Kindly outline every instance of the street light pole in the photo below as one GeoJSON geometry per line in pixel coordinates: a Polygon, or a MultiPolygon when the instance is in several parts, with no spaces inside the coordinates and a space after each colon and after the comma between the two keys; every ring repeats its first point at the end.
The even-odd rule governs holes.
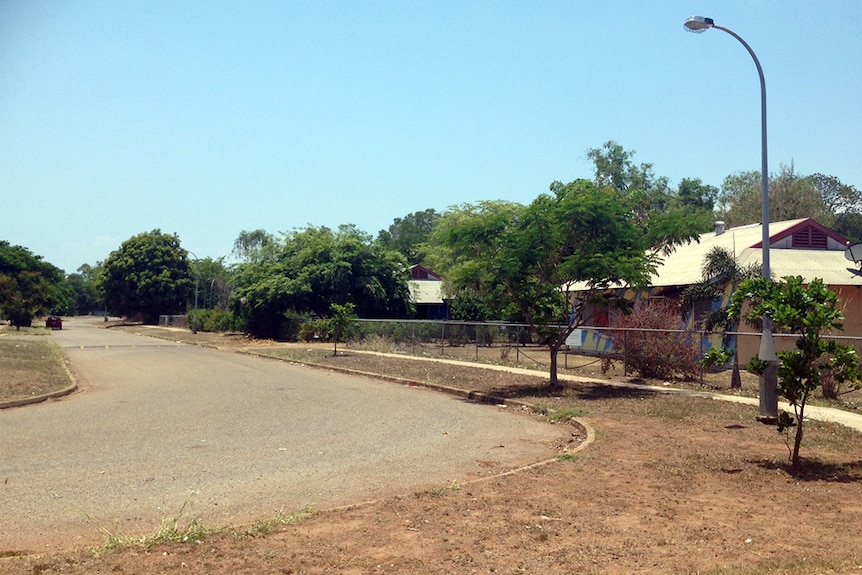
{"type": "MultiPolygon", "coordinates": [[[[759,76],[761,92],[761,184],[762,234],[762,275],[766,280],[771,280],[770,257],[769,210],[767,144],[767,115],[765,79],[761,65],[755,53],[745,40],[730,29],[715,24],[712,18],[692,16],[685,21],[685,29],[696,34],[713,28],[726,32],[741,43],[753,59],[759,76]]],[[[777,422],[778,415],[777,396],[777,367],[778,360],[772,334],[772,320],[768,315],[764,315],[761,339],[758,358],[766,363],[766,369],[760,377],[759,388],[759,420],[768,423],[777,422]]]]}

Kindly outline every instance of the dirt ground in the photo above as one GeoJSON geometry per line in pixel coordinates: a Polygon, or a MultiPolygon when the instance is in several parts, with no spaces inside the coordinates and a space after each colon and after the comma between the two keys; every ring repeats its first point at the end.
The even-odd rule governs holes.
{"type": "MultiPolygon", "coordinates": [[[[347,509],[319,510],[301,517],[263,517],[256,525],[181,531],[167,543],[155,543],[155,538],[110,550],[82,549],[68,553],[18,556],[13,549],[0,551],[0,573],[27,574],[189,573],[194,574],[306,574],[597,573],[699,573],[744,574],[767,573],[862,573],[862,435],[833,424],[807,423],[803,451],[805,466],[802,475],[791,476],[786,465],[788,451],[782,434],[755,421],[755,408],[725,402],[614,387],[600,383],[571,383],[549,390],[543,378],[439,363],[381,357],[348,351],[334,358],[330,350],[299,346],[278,354],[355,370],[497,394],[535,406],[542,412],[571,408],[595,433],[595,441],[576,453],[562,450],[559,459],[504,476],[395,497],[347,509]]],[[[267,351],[272,347],[234,340],[232,344],[267,351]]],[[[212,338],[208,345],[227,345],[229,341],[212,338]]]]}

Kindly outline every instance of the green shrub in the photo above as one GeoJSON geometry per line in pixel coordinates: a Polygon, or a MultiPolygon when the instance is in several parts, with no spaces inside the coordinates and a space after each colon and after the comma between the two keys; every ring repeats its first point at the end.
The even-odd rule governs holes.
{"type": "MultiPolygon", "coordinates": [[[[239,331],[241,327],[239,319],[235,317],[233,313],[225,310],[209,309],[198,309],[197,316],[198,330],[206,332],[226,332],[239,331]]],[[[189,325],[191,326],[193,322],[193,313],[189,313],[189,325]]]]}

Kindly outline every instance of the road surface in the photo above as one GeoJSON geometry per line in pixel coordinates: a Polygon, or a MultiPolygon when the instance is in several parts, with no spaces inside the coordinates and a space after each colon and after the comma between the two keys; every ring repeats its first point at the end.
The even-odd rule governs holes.
{"type": "Polygon", "coordinates": [[[69,359],[81,390],[60,400],[0,411],[0,491],[2,495],[0,551],[66,548],[103,542],[102,529],[133,535],[151,534],[166,517],[199,518],[206,527],[241,524],[314,505],[318,509],[356,503],[388,495],[435,488],[550,457],[560,429],[499,407],[473,404],[435,392],[225,351],[207,349],[103,328],[91,318],[66,319],[63,330],[52,334],[69,359]]]}

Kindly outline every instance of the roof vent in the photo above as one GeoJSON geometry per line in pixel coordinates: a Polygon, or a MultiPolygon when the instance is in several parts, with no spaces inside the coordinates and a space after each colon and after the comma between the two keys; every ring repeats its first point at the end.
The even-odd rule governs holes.
{"type": "Polygon", "coordinates": [[[725,222],[723,221],[716,221],[714,224],[714,228],[716,236],[723,234],[725,230],[725,222]]]}

